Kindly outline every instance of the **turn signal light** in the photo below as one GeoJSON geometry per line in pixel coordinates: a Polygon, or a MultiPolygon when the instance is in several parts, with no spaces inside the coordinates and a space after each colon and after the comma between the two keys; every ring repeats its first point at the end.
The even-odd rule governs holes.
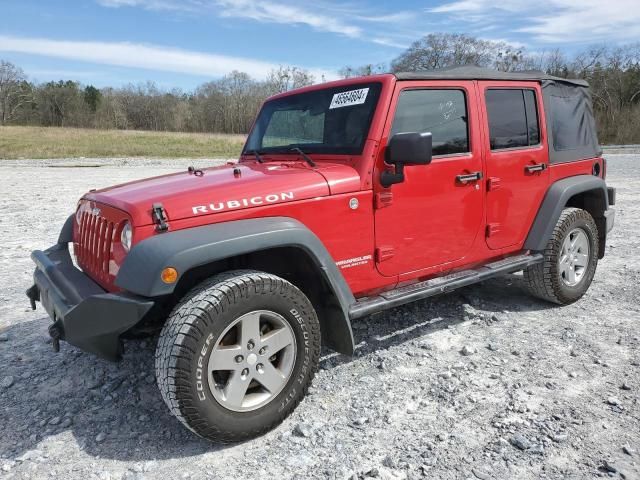
{"type": "Polygon", "coordinates": [[[178,273],[176,269],[172,267],[167,267],[162,270],[161,274],[161,278],[163,282],[167,284],[171,284],[176,282],[178,278],[178,273]]]}

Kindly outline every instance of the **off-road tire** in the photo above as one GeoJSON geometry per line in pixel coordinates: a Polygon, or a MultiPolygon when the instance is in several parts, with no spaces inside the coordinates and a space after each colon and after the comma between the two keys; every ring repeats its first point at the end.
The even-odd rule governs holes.
{"type": "Polygon", "coordinates": [[[155,355],[156,378],[162,397],[172,413],[189,429],[201,437],[215,442],[226,443],[238,442],[264,434],[282,422],[296,407],[305,395],[317,368],[321,343],[319,322],[311,303],[305,295],[291,283],[277,276],[252,270],[238,270],[216,275],[192,289],[173,310],[161,331],[155,355]],[[213,348],[211,338],[217,339],[235,319],[257,309],[268,309],[281,315],[291,325],[296,341],[296,356],[292,372],[283,390],[271,401],[257,410],[242,412],[228,410],[215,399],[209,388],[207,375],[197,374],[199,357],[209,356],[213,348]]]}
{"type": "Polygon", "coordinates": [[[564,305],[572,303],[581,298],[589,288],[597,267],[599,242],[597,227],[593,218],[587,211],[577,208],[564,208],[544,251],[544,261],[524,270],[524,279],[530,293],[539,298],[551,302],[564,305]],[[577,228],[581,229],[587,235],[589,246],[588,264],[580,281],[575,286],[570,286],[564,283],[561,277],[559,266],[559,259],[563,243],[568,235],[577,228]]]}

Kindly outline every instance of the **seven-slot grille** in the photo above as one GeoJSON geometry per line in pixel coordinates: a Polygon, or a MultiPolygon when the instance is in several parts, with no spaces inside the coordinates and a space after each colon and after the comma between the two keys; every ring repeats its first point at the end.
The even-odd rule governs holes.
{"type": "Polygon", "coordinates": [[[90,211],[83,211],[81,214],[78,232],[78,243],[75,249],[78,264],[88,273],[92,274],[103,281],[108,281],[109,273],[109,262],[111,258],[111,250],[116,231],[116,225],[102,216],[94,214],[90,211]]]}
{"type": "Polygon", "coordinates": [[[113,287],[113,281],[118,269],[114,257],[114,244],[118,242],[122,227],[127,217],[125,213],[115,208],[83,200],[76,216],[74,236],[74,252],[78,266],[95,281],[105,288],[109,290],[113,287]]]}

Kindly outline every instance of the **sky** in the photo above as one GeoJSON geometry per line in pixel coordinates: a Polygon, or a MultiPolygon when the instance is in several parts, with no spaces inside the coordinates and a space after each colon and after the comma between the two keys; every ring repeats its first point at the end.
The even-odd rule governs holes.
{"type": "Polygon", "coordinates": [[[415,40],[430,33],[442,32],[463,33],[484,39],[506,41],[532,52],[545,52],[560,46],[569,53],[600,42],[613,45],[640,41],[640,0],[402,0],[384,1],[346,0],[0,0],[0,58],[20,66],[32,81],[71,79],[100,87],[152,81],[164,88],[181,88],[187,90],[236,70],[247,72],[256,79],[264,79],[273,68],[290,65],[308,69],[317,80],[335,78],[341,66],[386,63],[399,55],[415,40]]]}

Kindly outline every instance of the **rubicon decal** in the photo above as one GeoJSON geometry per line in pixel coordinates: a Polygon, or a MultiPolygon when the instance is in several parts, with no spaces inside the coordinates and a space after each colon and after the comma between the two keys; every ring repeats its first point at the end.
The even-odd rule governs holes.
{"type": "Polygon", "coordinates": [[[238,199],[228,200],[220,202],[214,202],[207,205],[200,205],[192,207],[193,214],[213,213],[214,212],[244,208],[276,203],[283,201],[294,200],[294,192],[282,192],[275,194],[269,194],[265,196],[256,196],[238,199]]]}

